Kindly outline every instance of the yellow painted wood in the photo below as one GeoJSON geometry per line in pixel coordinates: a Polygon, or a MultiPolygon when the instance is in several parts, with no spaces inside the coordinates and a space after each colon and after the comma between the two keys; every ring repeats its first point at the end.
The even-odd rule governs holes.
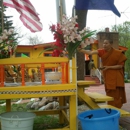
{"type": "Polygon", "coordinates": [[[77,80],[78,92],[78,97],[84,101],[86,102],[86,103],[90,108],[91,109],[96,109],[100,107],[89,97],[89,96],[84,93],[84,89],[85,87],[89,87],[91,84],[95,84],[95,81],[89,81],[79,80],[78,82],[77,80]]]}
{"type": "MultiPolygon", "coordinates": [[[[6,105],[7,111],[11,111],[11,105],[9,101],[14,98],[30,98],[43,97],[54,96],[59,97],[60,103],[59,109],[58,110],[42,111],[31,111],[39,115],[49,115],[58,114],[60,118],[60,123],[65,123],[66,120],[68,124],[68,126],[60,129],[65,130],[76,130],[78,129],[77,124],[77,92],[76,71],[77,67],[76,66],[76,62],[74,58],[73,58],[72,62],[72,66],[71,68],[68,66],[69,69],[72,69],[72,83],[62,84],[50,84],[52,85],[45,84],[41,85],[23,86],[22,85],[15,87],[14,86],[8,87],[1,87],[0,90],[0,99],[6,99],[7,104],[6,105]],[[69,116],[66,114],[66,110],[65,108],[67,104],[65,103],[65,99],[66,95],[67,97],[69,96],[70,97],[69,106],[69,116]],[[67,115],[69,118],[70,119],[67,119],[67,115]]],[[[13,58],[1,59],[0,65],[12,65],[25,64],[26,67],[36,67],[42,63],[45,63],[45,68],[48,67],[58,67],[59,65],[59,63],[67,63],[69,62],[68,58],[64,57],[54,57],[56,58],[48,57],[41,57],[35,58],[32,53],[31,56],[32,57],[34,58],[25,58],[21,57],[19,58],[13,58]]],[[[68,78],[69,76],[69,71],[68,73],[68,78]]],[[[59,129],[54,129],[57,130],[61,130],[59,129]]]]}
{"type": "Polygon", "coordinates": [[[53,85],[33,86],[24,87],[26,86],[16,87],[1,87],[0,90],[0,99],[6,99],[21,98],[30,98],[37,97],[52,96],[67,96],[76,95],[76,88],[74,84],[57,84],[53,85]],[[73,90],[75,91],[72,91],[73,90]]]}
{"type": "Polygon", "coordinates": [[[55,115],[60,113],[60,110],[52,110],[54,111],[50,110],[46,110],[42,111],[30,111],[36,114],[37,116],[46,115],[55,115]]]}
{"type": "Polygon", "coordinates": [[[51,84],[49,85],[38,85],[32,86],[34,85],[30,86],[25,86],[11,87],[0,87],[0,92],[5,91],[18,91],[16,90],[21,91],[35,91],[50,90],[62,90],[75,89],[76,88],[75,84],[51,84]]]}
{"type": "MultiPolygon", "coordinates": [[[[60,66],[60,64],[52,63],[54,64],[45,64],[44,67],[47,68],[52,68],[55,67],[53,68],[57,67],[56,68],[60,66]]],[[[25,67],[32,68],[37,68],[39,66],[40,68],[41,64],[26,64],[25,67]]]]}
{"type": "Polygon", "coordinates": [[[101,109],[102,108],[108,108],[115,109],[119,111],[120,111],[121,117],[130,117],[130,112],[126,111],[122,109],[117,108],[113,106],[109,105],[105,104],[107,105],[99,105],[101,109]]]}
{"type": "Polygon", "coordinates": [[[113,101],[114,99],[114,98],[106,95],[95,92],[88,92],[86,93],[91,99],[92,97],[92,101],[93,100],[96,102],[103,102],[106,101],[104,102],[109,101],[113,101]]]}
{"type": "Polygon", "coordinates": [[[72,95],[74,96],[70,96],[69,103],[69,108],[70,106],[69,112],[69,116],[70,126],[70,130],[74,130],[78,129],[77,116],[78,112],[77,111],[77,95],[72,95]],[[76,102],[75,103],[75,101],[76,101],[76,102]]]}
{"type": "Polygon", "coordinates": [[[67,113],[63,110],[61,110],[62,114],[64,115],[65,119],[69,125],[69,121],[67,113]]]}
{"type": "MultiPolygon", "coordinates": [[[[65,97],[61,96],[60,98],[59,96],[59,106],[65,106],[66,105],[65,102],[65,97]]],[[[60,124],[63,124],[65,120],[63,117],[63,113],[61,111],[59,114],[59,120],[60,124]]]]}
{"type": "Polygon", "coordinates": [[[11,99],[7,99],[9,100],[6,100],[6,107],[7,105],[6,110],[7,112],[11,111],[11,99]]]}
{"type": "Polygon", "coordinates": [[[68,58],[64,57],[54,57],[56,58],[49,57],[45,57],[31,58],[19,57],[21,58],[17,57],[18,58],[11,58],[1,59],[1,60],[0,64],[13,64],[11,63],[16,64],[33,64],[42,63],[43,60],[43,63],[57,63],[64,62],[68,62],[68,58]]]}
{"type": "Polygon", "coordinates": [[[78,88],[79,87],[88,87],[93,84],[95,84],[95,81],[90,81],[81,80],[77,81],[78,88]]]}
{"type": "Polygon", "coordinates": [[[72,83],[76,83],[77,79],[77,71],[74,70],[77,70],[76,62],[75,58],[72,58],[72,75],[73,79],[72,77],[72,83]]]}
{"type": "Polygon", "coordinates": [[[78,96],[84,101],[85,101],[90,108],[91,109],[95,109],[100,108],[88,95],[84,93],[84,88],[82,88],[78,87],[78,96]]]}
{"type": "Polygon", "coordinates": [[[34,98],[42,97],[55,96],[69,96],[77,94],[75,93],[68,93],[62,94],[63,93],[59,94],[29,94],[31,95],[27,94],[20,94],[22,95],[14,94],[10,95],[10,94],[4,94],[2,98],[1,96],[0,99],[9,99],[9,95],[11,96],[10,99],[19,98],[32,98],[36,97],[34,98]]]}

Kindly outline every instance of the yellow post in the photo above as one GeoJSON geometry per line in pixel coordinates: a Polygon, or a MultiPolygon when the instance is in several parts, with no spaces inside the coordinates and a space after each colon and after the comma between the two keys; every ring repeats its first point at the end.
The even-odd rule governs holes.
{"type": "Polygon", "coordinates": [[[10,112],[11,110],[11,99],[6,99],[6,112],[10,112]]]}
{"type": "Polygon", "coordinates": [[[75,95],[71,96],[70,97],[69,103],[70,107],[70,114],[71,112],[70,116],[69,121],[70,119],[70,130],[77,130],[78,129],[77,116],[77,96],[75,95]]]}

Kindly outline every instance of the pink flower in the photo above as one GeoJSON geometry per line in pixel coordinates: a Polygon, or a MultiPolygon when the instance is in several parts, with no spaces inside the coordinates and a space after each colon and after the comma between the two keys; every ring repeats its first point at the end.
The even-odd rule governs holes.
{"type": "Polygon", "coordinates": [[[87,30],[86,28],[82,29],[84,30],[78,31],[79,26],[77,22],[76,23],[77,16],[69,18],[65,15],[63,15],[62,20],[61,22],[56,24],[57,25],[52,24],[50,27],[51,32],[53,33],[54,39],[55,40],[56,40],[55,44],[53,44],[57,47],[56,48],[53,53],[53,56],[59,56],[64,53],[62,52],[67,52],[68,56],[70,54],[69,58],[73,58],[71,57],[75,55],[73,54],[77,52],[75,51],[79,46],[86,47],[86,43],[85,45],[84,41],[87,37],[92,35],[90,32],[90,35],[87,35],[87,30]]]}

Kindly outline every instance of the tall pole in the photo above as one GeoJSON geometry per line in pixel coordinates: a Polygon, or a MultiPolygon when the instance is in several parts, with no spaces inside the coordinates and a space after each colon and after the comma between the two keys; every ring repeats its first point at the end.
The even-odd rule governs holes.
{"type": "MultiPolygon", "coordinates": [[[[77,80],[84,80],[85,72],[85,55],[83,53],[77,52],[77,64],[78,68],[77,69],[77,80]]],[[[87,10],[76,10],[75,8],[75,16],[76,14],[78,18],[77,21],[79,25],[79,30],[82,30],[85,26],[86,28],[87,14],[87,10]]],[[[76,6],[76,1],[75,4],[76,6]]]]}
{"type": "Polygon", "coordinates": [[[62,1],[63,0],[60,0],[60,1],[59,5],[60,3],[59,7],[60,17],[60,21],[62,21],[63,10],[62,1]]]}
{"type": "Polygon", "coordinates": [[[4,10],[3,4],[3,0],[1,0],[1,10],[2,8],[1,13],[1,18],[2,22],[1,20],[2,26],[1,24],[2,31],[3,33],[4,29],[4,18],[3,14],[4,10]]]}
{"type": "Polygon", "coordinates": [[[115,18],[115,32],[117,32],[117,26],[116,15],[115,18]]]}
{"type": "Polygon", "coordinates": [[[59,2],[60,4],[59,0],[56,0],[56,12],[57,18],[57,22],[60,22],[60,12],[59,9],[60,11],[59,6],[59,2]]]}
{"type": "Polygon", "coordinates": [[[62,15],[65,14],[66,14],[66,7],[65,0],[56,0],[56,6],[57,18],[57,22],[63,21],[62,20],[62,15]]]}

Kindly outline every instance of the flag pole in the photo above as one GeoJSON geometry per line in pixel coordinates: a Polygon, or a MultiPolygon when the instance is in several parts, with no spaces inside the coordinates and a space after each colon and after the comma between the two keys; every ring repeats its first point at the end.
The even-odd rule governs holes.
{"type": "Polygon", "coordinates": [[[57,23],[60,22],[60,18],[59,7],[59,0],[56,0],[56,11],[57,19],[57,23]]]}
{"type": "Polygon", "coordinates": [[[1,20],[2,26],[1,24],[2,28],[2,33],[4,30],[4,18],[3,14],[4,10],[3,4],[3,0],[1,0],[1,8],[2,6],[1,14],[2,22],[1,20]]]}
{"type": "Polygon", "coordinates": [[[66,5],[65,0],[56,0],[56,10],[57,18],[57,22],[61,22],[62,20],[62,15],[65,14],[66,16],[66,5]]]}
{"type": "Polygon", "coordinates": [[[76,0],[74,0],[74,4],[72,10],[72,17],[76,16],[75,15],[75,10],[76,0]]]}
{"type": "Polygon", "coordinates": [[[64,1],[60,0],[60,7],[59,5],[60,9],[59,8],[60,12],[60,21],[62,21],[63,9],[63,7],[62,2],[64,1]]]}

